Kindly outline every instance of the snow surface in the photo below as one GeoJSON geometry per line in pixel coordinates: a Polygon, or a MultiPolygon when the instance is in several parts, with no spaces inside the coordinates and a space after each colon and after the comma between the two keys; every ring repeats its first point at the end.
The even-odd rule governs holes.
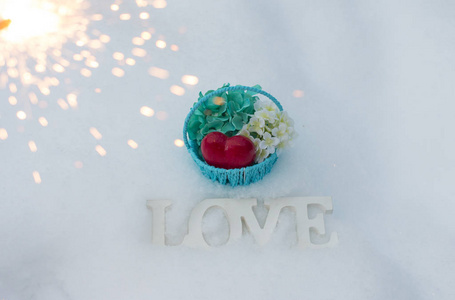
{"type": "MultiPolygon", "coordinates": [[[[119,12],[110,11],[111,0],[94,2],[89,13],[104,13],[104,20],[89,25],[113,38],[100,55],[100,66],[89,80],[70,72],[72,82],[53,89],[47,109],[30,108],[33,118],[21,122],[15,115],[19,107],[8,105],[9,90],[0,91],[0,127],[8,130],[9,137],[0,143],[0,299],[417,299],[455,299],[455,222],[453,216],[455,208],[455,141],[454,137],[455,85],[455,1],[319,1],[199,0],[195,1],[169,1],[166,9],[145,8],[151,15],[150,21],[139,20],[135,1],[124,1],[119,12]],[[229,188],[203,179],[185,149],[174,146],[174,139],[181,139],[182,122],[198,93],[227,83],[250,85],[258,83],[278,98],[293,117],[300,135],[294,147],[283,155],[264,181],[247,187],[229,188]],[[249,235],[235,245],[215,248],[210,252],[179,247],[156,247],[151,244],[151,212],[145,207],[146,199],[170,199],[175,203],[167,215],[168,242],[178,245],[184,236],[190,210],[203,199],[214,197],[278,197],[285,196],[333,196],[334,213],[325,217],[327,232],[338,231],[339,246],[322,250],[296,250],[293,214],[286,210],[270,244],[259,248],[249,235]],[[126,67],[123,79],[112,76],[111,70],[116,64],[112,52],[132,53],[131,39],[150,26],[157,31],[145,45],[148,57],[138,59],[135,67],[126,67]],[[56,103],[58,96],[77,90],[79,108],[63,111],[56,103]],[[145,105],[168,114],[165,120],[143,117],[138,110],[145,105]],[[162,81],[147,74],[151,66],[168,69],[171,77],[162,81]],[[184,86],[179,78],[187,73],[200,78],[197,86],[184,86]],[[168,90],[174,83],[185,87],[185,96],[176,96],[168,90]],[[98,142],[89,134],[89,127],[96,127],[104,137],[98,142]],[[155,41],[161,36],[169,44],[166,49],[155,48],[155,41]],[[39,151],[31,153],[27,147],[28,140],[35,140],[39,151]],[[50,124],[44,129],[35,119],[43,114],[50,124]],[[118,14],[128,12],[133,14],[131,21],[119,21],[118,14]],[[36,185],[31,174],[37,169],[43,182],[36,185]],[[103,158],[94,150],[99,143],[108,153],[103,158]],[[293,98],[293,90],[304,90],[304,98],[293,98]],[[135,150],[126,145],[131,138],[140,146],[135,150]],[[170,44],[178,44],[179,52],[170,51],[170,44]],[[73,167],[76,160],[84,163],[81,169],[73,167]],[[178,33],[183,26],[187,33],[178,33]]],[[[226,225],[219,210],[209,212],[203,227],[215,245],[223,240],[217,233],[226,234],[226,225]]]]}

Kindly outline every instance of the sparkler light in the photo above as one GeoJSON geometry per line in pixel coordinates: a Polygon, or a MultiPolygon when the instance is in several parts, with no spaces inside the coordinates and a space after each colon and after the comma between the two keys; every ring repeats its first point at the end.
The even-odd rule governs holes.
{"type": "Polygon", "coordinates": [[[49,33],[57,31],[59,28],[59,11],[51,11],[53,10],[49,3],[44,7],[35,2],[34,4],[32,0],[16,0],[12,1],[6,1],[5,5],[2,9],[3,16],[14,20],[14,23],[11,25],[3,36],[6,41],[20,42],[32,37],[45,35],[49,33]]]}
{"type": "Polygon", "coordinates": [[[1,0],[0,5],[0,30],[0,66],[2,70],[0,78],[0,88],[12,82],[24,86],[37,86],[43,95],[49,95],[53,86],[59,85],[59,79],[46,76],[47,71],[54,73],[63,73],[71,64],[72,55],[66,58],[62,53],[62,46],[68,42],[73,42],[83,50],[87,50],[90,55],[83,58],[92,60],[90,66],[98,66],[90,50],[100,48],[104,39],[92,39],[86,33],[87,27],[90,22],[90,17],[84,11],[90,6],[86,0],[1,0]]]}
{"type": "Polygon", "coordinates": [[[0,23],[0,30],[2,30],[6,28],[11,24],[11,20],[9,19],[5,19],[7,20],[1,20],[0,23]]]}
{"type": "MultiPolygon", "coordinates": [[[[18,125],[4,126],[0,123],[0,143],[15,134],[14,126],[17,132],[24,132],[26,122],[35,122],[44,128],[53,123],[52,119],[43,116],[43,109],[53,102],[63,110],[77,109],[81,87],[73,86],[75,72],[80,76],[91,77],[94,70],[100,67],[98,57],[106,43],[110,42],[111,37],[93,28],[91,22],[105,20],[104,13],[89,14],[90,0],[0,0],[0,89],[4,89],[9,109],[14,113],[18,125]]],[[[134,36],[127,38],[131,43],[125,44],[118,48],[112,48],[109,56],[113,58],[115,64],[110,69],[110,75],[120,78],[128,75],[132,68],[142,61],[149,62],[153,52],[179,51],[179,47],[169,41],[169,47],[165,36],[157,34],[151,24],[153,20],[147,8],[162,9],[166,7],[166,0],[135,0],[138,9],[134,12],[131,7],[135,1],[125,2],[121,0],[114,0],[106,17],[111,22],[120,20],[119,24],[125,24],[138,19],[142,25],[134,36]]],[[[186,75],[181,78],[185,86],[173,85],[169,89],[174,95],[181,96],[185,94],[185,89],[197,84],[199,80],[195,75],[186,75]]],[[[170,117],[166,111],[156,111],[145,105],[140,108],[140,114],[146,117],[156,116],[159,121],[165,121],[170,117]]],[[[170,78],[170,71],[152,65],[149,69],[149,75],[165,81],[170,78]]],[[[33,153],[40,151],[43,144],[38,136],[27,140],[29,151],[33,153]]],[[[99,144],[93,149],[102,157],[106,156],[109,149],[99,144]]],[[[102,143],[102,135],[94,126],[89,131],[98,142],[102,143]]],[[[136,150],[142,142],[128,138],[127,145],[136,150]]],[[[41,183],[41,174],[36,170],[32,170],[33,178],[37,184],[41,183]]],[[[74,168],[81,169],[85,163],[78,160],[74,162],[74,168]]],[[[183,147],[183,142],[178,139],[173,143],[178,147],[183,147]]],[[[94,93],[102,93],[101,87],[94,87],[94,93]]],[[[187,28],[181,27],[179,33],[184,34],[187,28]]]]}

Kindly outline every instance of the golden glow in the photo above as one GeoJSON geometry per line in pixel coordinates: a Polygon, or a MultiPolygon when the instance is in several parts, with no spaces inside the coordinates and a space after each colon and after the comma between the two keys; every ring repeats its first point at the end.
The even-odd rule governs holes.
{"type": "Polygon", "coordinates": [[[104,35],[100,35],[100,41],[103,43],[107,43],[111,40],[110,36],[103,34],[104,35]]]}
{"type": "Polygon", "coordinates": [[[17,92],[17,88],[16,84],[12,83],[9,85],[9,88],[11,93],[15,93],[17,92]]]}
{"type": "Polygon", "coordinates": [[[45,127],[48,126],[48,122],[46,118],[45,117],[41,117],[38,119],[38,123],[39,122],[41,126],[45,127]]]}
{"type": "Polygon", "coordinates": [[[87,77],[91,77],[92,73],[89,69],[83,68],[80,72],[82,76],[87,77]]]}
{"type": "Polygon", "coordinates": [[[2,30],[8,28],[11,23],[11,20],[9,19],[5,19],[7,20],[1,20],[0,23],[0,30],[2,30]]]}
{"type": "Polygon", "coordinates": [[[181,34],[185,34],[187,32],[187,28],[183,26],[179,28],[179,33],[181,34]]]}
{"type": "Polygon", "coordinates": [[[131,148],[136,149],[138,148],[138,145],[134,140],[130,139],[127,143],[131,148]]]}
{"type": "Polygon", "coordinates": [[[40,101],[38,104],[39,107],[44,109],[45,108],[49,105],[48,104],[47,102],[43,100],[44,101],[40,101]]]}
{"type": "MultiPolygon", "coordinates": [[[[92,51],[101,47],[110,40],[109,36],[103,35],[98,31],[92,30],[87,34],[90,22],[104,19],[102,14],[90,15],[85,11],[89,6],[89,0],[0,0],[0,19],[11,19],[11,25],[7,28],[0,31],[0,62],[8,66],[2,69],[0,75],[19,79],[14,84],[21,85],[26,89],[31,86],[35,86],[45,95],[49,95],[51,91],[50,87],[59,85],[58,81],[52,79],[48,74],[43,74],[48,71],[63,73],[68,69],[77,70],[85,77],[91,77],[91,70],[77,68],[73,61],[83,61],[83,57],[93,57],[92,51]],[[62,52],[63,44],[75,43],[79,47],[84,48],[72,53],[73,46],[62,52]]],[[[97,63],[93,59],[88,62],[88,67],[96,67],[97,63]]]]}
{"type": "Polygon", "coordinates": [[[145,40],[150,40],[152,36],[151,33],[150,33],[146,31],[145,31],[141,33],[141,38],[145,40]]]}
{"type": "Polygon", "coordinates": [[[65,69],[62,65],[58,64],[54,64],[53,67],[53,69],[55,72],[62,73],[66,70],[65,69]]]}
{"type": "Polygon", "coordinates": [[[146,50],[145,50],[141,48],[135,48],[132,50],[132,54],[138,57],[145,57],[147,54],[146,50]]]}
{"type": "Polygon", "coordinates": [[[92,134],[94,138],[98,140],[102,139],[102,135],[101,134],[96,128],[92,127],[89,130],[91,134],[92,134]]]}
{"type": "Polygon", "coordinates": [[[119,9],[119,5],[115,4],[112,4],[110,8],[111,8],[112,11],[118,11],[119,9]]]}
{"type": "Polygon", "coordinates": [[[172,85],[170,88],[171,93],[172,93],[178,96],[182,96],[186,93],[185,92],[184,88],[177,85],[172,85]]]}
{"type": "Polygon", "coordinates": [[[141,12],[139,15],[140,19],[145,20],[150,18],[150,17],[149,13],[145,12],[141,12]]]}
{"type": "Polygon", "coordinates": [[[304,92],[301,90],[294,90],[293,92],[293,96],[296,98],[302,98],[304,96],[304,92]]]}
{"type": "Polygon", "coordinates": [[[97,145],[95,148],[95,150],[99,155],[103,157],[104,156],[108,153],[106,151],[101,145],[97,145]]]}
{"type": "Polygon", "coordinates": [[[44,84],[38,84],[38,88],[39,88],[41,93],[44,95],[49,95],[50,93],[50,89],[44,84]]]}
{"type": "Polygon", "coordinates": [[[52,3],[42,3],[42,1],[24,0],[10,0],[1,6],[1,16],[12,20],[10,25],[7,30],[4,31],[2,37],[7,40],[14,43],[18,43],[31,38],[36,37],[44,36],[50,33],[56,32],[59,30],[59,26],[61,19],[56,8],[50,9],[48,8],[52,3]]]}
{"type": "Polygon", "coordinates": [[[94,21],[99,21],[103,20],[103,15],[101,14],[97,14],[93,15],[91,19],[94,21]]]}
{"type": "Polygon", "coordinates": [[[28,145],[30,149],[31,152],[37,152],[37,147],[34,141],[29,141],[28,145]]]}
{"type": "Polygon", "coordinates": [[[167,2],[164,0],[154,0],[152,3],[152,5],[154,8],[161,9],[166,7],[167,6],[167,2]]]}
{"type": "Polygon", "coordinates": [[[8,134],[6,129],[2,128],[0,128],[0,140],[6,140],[8,138],[8,134]]]}
{"type": "Polygon", "coordinates": [[[195,85],[198,84],[199,78],[193,75],[184,75],[181,79],[181,81],[185,84],[191,85],[195,85]]]}
{"type": "Polygon", "coordinates": [[[169,71],[156,67],[151,67],[148,72],[149,72],[150,75],[161,79],[167,79],[169,76],[169,71]]]}
{"type": "Polygon", "coordinates": [[[35,105],[39,103],[38,97],[37,97],[35,93],[31,92],[29,94],[29,99],[31,104],[35,105]]]}
{"type": "Polygon", "coordinates": [[[157,115],[158,120],[164,121],[165,120],[168,118],[168,114],[164,111],[159,111],[158,110],[157,115]]]}
{"type": "Polygon", "coordinates": [[[38,171],[33,171],[32,175],[33,175],[34,180],[36,184],[40,184],[42,182],[41,179],[40,175],[38,171]]]}
{"type": "Polygon", "coordinates": [[[166,46],[166,42],[162,40],[157,40],[156,43],[156,47],[162,49],[164,49],[166,46]]]}
{"type": "Polygon", "coordinates": [[[58,98],[57,103],[61,108],[61,109],[66,110],[69,108],[69,107],[65,100],[63,99],[59,99],[58,98]]]}
{"type": "Polygon", "coordinates": [[[129,20],[131,19],[131,15],[127,13],[123,13],[125,14],[121,14],[119,18],[121,19],[119,20],[125,20],[123,21],[129,20]]]}
{"type": "Polygon", "coordinates": [[[135,45],[140,46],[144,45],[145,41],[140,37],[135,37],[132,39],[132,43],[135,45]]]}
{"type": "Polygon", "coordinates": [[[145,116],[148,117],[152,117],[155,113],[153,109],[147,106],[142,106],[140,109],[140,113],[145,116]]]}
{"type": "Polygon", "coordinates": [[[177,139],[174,141],[174,145],[178,147],[183,147],[184,145],[184,143],[181,139],[177,139]]]}
{"type": "Polygon", "coordinates": [[[148,4],[147,0],[136,0],[136,3],[138,7],[146,7],[148,4]]]}
{"type": "Polygon", "coordinates": [[[136,63],[136,61],[132,58],[127,58],[125,61],[126,64],[130,66],[134,66],[136,63]]]}
{"type": "Polygon", "coordinates": [[[123,77],[125,75],[125,71],[123,69],[116,67],[112,69],[112,74],[117,77],[123,77]]]}
{"type": "Polygon", "coordinates": [[[170,49],[175,52],[176,52],[180,49],[179,48],[177,45],[173,44],[174,45],[171,45],[170,49]]]}
{"type": "Polygon", "coordinates": [[[21,120],[25,120],[27,116],[25,112],[23,111],[18,111],[16,114],[17,118],[21,120]]]}
{"type": "Polygon", "coordinates": [[[14,106],[15,105],[17,104],[17,100],[16,97],[12,96],[11,95],[8,99],[9,103],[14,106]]]}
{"type": "Polygon", "coordinates": [[[116,60],[120,61],[124,59],[124,54],[120,52],[114,52],[113,54],[113,58],[116,60]]]}
{"type": "Polygon", "coordinates": [[[76,108],[77,106],[77,96],[74,94],[68,94],[67,97],[68,104],[73,108],[76,108]]]}

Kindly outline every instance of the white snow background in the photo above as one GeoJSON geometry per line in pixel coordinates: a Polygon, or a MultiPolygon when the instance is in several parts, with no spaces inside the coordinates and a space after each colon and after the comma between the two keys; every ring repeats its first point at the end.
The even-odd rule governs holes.
{"type": "MultiPolygon", "coordinates": [[[[88,13],[102,13],[105,20],[91,23],[89,27],[110,35],[111,40],[102,51],[99,67],[88,80],[73,72],[71,85],[64,84],[52,90],[46,109],[30,108],[28,120],[16,119],[17,106],[8,105],[9,90],[0,90],[0,127],[8,130],[8,138],[0,142],[0,299],[251,299],[455,299],[455,248],[455,138],[455,1],[294,1],[225,0],[169,1],[165,9],[138,8],[133,1],[124,1],[118,13],[110,10],[111,1],[94,1],[88,13]],[[201,175],[185,148],[175,147],[174,140],[182,138],[183,121],[199,92],[218,87],[225,83],[249,85],[258,84],[278,98],[295,121],[299,137],[294,147],[282,155],[271,173],[255,185],[233,188],[213,183],[201,175]],[[333,196],[334,213],[325,217],[327,232],[338,231],[339,246],[322,250],[299,250],[293,247],[296,241],[292,211],[285,211],[270,244],[259,248],[250,235],[231,246],[214,247],[211,252],[181,247],[157,247],[151,244],[151,213],[146,207],[147,199],[169,199],[174,203],[167,215],[168,241],[176,245],[183,239],[190,210],[203,199],[215,197],[255,197],[261,199],[287,196],[333,196]],[[157,31],[143,47],[148,53],[132,67],[124,66],[125,76],[119,79],[110,73],[117,64],[111,55],[118,50],[131,58],[132,38],[151,26],[157,31]],[[59,95],[73,91],[78,93],[78,109],[62,110],[56,103],[59,95]],[[148,75],[148,69],[153,66],[169,70],[170,78],[162,80],[148,75]],[[199,77],[197,86],[183,85],[180,80],[185,73],[199,77]],[[138,111],[144,105],[154,108],[156,115],[148,119],[138,111]],[[184,86],[186,95],[178,96],[169,92],[172,85],[184,86]],[[104,137],[98,142],[89,132],[95,126],[104,137]],[[45,129],[35,119],[44,115],[50,123],[45,129]],[[34,139],[39,151],[31,153],[26,143],[34,139]],[[154,43],[161,37],[169,46],[159,50],[154,43]],[[43,183],[36,185],[31,174],[38,170],[43,183]],[[107,150],[103,158],[94,150],[97,143],[107,150]],[[120,13],[132,13],[131,21],[119,21],[120,13]],[[150,20],[139,20],[140,11],[150,12],[150,20]],[[136,150],[126,145],[129,138],[139,143],[136,150]],[[293,90],[304,90],[304,98],[293,97],[293,90]],[[157,118],[160,111],[168,114],[164,121],[157,118]],[[170,51],[170,44],[179,45],[179,51],[170,51]],[[74,168],[75,161],[83,162],[83,168],[74,168]]],[[[219,244],[227,234],[222,212],[211,209],[203,224],[209,240],[219,244]]]]}

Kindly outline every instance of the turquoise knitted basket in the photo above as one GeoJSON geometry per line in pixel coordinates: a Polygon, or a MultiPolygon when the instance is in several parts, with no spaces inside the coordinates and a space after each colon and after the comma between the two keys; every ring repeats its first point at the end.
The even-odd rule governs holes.
{"type": "Polygon", "coordinates": [[[197,145],[189,142],[187,128],[190,118],[197,108],[205,101],[215,96],[218,96],[227,91],[233,91],[238,90],[251,91],[266,96],[274,102],[281,111],[284,110],[277,99],[268,93],[260,89],[244,86],[232,86],[220,89],[206,95],[199,100],[191,109],[185,120],[183,131],[183,137],[185,145],[193,159],[201,170],[202,174],[213,181],[217,181],[222,184],[230,184],[231,186],[246,185],[259,181],[267,174],[270,172],[278,157],[275,153],[260,163],[252,166],[236,169],[227,169],[217,168],[209,165],[202,159],[198,156],[197,145]]]}

